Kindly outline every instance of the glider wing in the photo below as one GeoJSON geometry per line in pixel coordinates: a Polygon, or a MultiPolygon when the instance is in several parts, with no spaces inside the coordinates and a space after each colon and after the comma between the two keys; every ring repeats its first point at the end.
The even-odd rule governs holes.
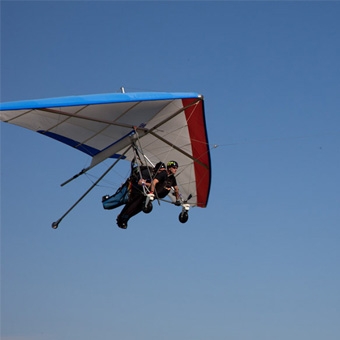
{"type": "Polygon", "coordinates": [[[193,195],[189,202],[193,206],[205,207],[208,201],[211,178],[211,166],[208,140],[205,121],[203,96],[193,93],[176,93],[140,92],[77,96],[2,103],[0,107],[0,115],[1,121],[17,125],[35,131],[64,143],[76,149],[86,153],[92,157],[91,167],[110,157],[117,159],[124,151],[126,159],[133,160],[134,154],[132,150],[126,152],[132,140],[137,141],[144,153],[154,164],[160,161],[165,163],[170,160],[176,160],[179,164],[177,180],[182,195],[193,195]]]}

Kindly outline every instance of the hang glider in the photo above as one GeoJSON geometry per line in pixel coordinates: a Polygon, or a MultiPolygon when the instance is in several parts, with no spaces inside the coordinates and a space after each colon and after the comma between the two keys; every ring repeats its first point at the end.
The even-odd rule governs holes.
{"type": "Polygon", "coordinates": [[[211,166],[208,139],[205,121],[203,96],[195,93],[136,92],[138,93],[119,93],[63,97],[34,100],[0,103],[0,115],[1,121],[23,127],[32,130],[66,144],[91,156],[91,164],[70,179],[70,181],[108,158],[132,160],[136,156],[131,146],[137,141],[142,151],[148,158],[151,163],[155,164],[160,161],[165,162],[174,158],[179,164],[177,180],[181,194],[191,198],[188,202],[191,207],[206,207],[208,202],[211,178],[211,166]]]}

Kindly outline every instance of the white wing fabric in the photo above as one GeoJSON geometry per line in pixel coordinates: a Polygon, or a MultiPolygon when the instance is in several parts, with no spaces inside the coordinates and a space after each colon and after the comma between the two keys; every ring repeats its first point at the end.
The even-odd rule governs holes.
{"type": "MultiPolygon", "coordinates": [[[[92,157],[91,167],[108,158],[115,158],[124,153],[131,144],[132,137],[140,145],[143,152],[154,164],[160,161],[166,163],[170,160],[176,160],[179,164],[177,180],[181,193],[187,196],[191,194],[190,204],[194,206],[205,207],[208,201],[211,177],[211,166],[208,140],[205,122],[203,97],[195,93],[168,93],[149,92],[145,93],[120,93],[66,97],[3,103],[0,107],[0,113],[1,121],[13,124],[33,130],[64,143],[86,153],[92,157]]],[[[125,155],[127,160],[132,160],[134,156],[133,150],[129,150],[125,155]]]]}

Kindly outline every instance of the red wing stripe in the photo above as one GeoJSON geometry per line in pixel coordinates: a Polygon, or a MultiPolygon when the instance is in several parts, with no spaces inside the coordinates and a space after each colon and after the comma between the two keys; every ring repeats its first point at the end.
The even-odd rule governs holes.
{"type": "Polygon", "coordinates": [[[203,101],[202,99],[197,105],[189,106],[192,101],[192,99],[183,99],[183,107],[190,106],[185,111],[186,119],[188,124],[188,128],[191,141],[193,155],[194,159],[197,159],[207,167],[203,166],[197,162],[194,162],[194,167],[196,183],[197,197],[197,205],[200,207],[206,207],[207,205],[210,190],[211,174],[211,168],[209,147],[205,121],[203,101]]]}

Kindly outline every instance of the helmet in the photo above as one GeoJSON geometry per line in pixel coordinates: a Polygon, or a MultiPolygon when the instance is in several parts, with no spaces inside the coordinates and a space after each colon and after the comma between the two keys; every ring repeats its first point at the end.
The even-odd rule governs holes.
{"type": "Polygon", "coordinates": [[[158,162],[155,166],[155,170],[156,172],[161,169],[164,168],[165,170],[165,164],[162,162],[158,162]]]}
{"type": "Polygon", "coordinates": [[[167,168],[176,167],[178,168],[178,163],[175,161],[169,161],[167,164],[167,168]]]}

